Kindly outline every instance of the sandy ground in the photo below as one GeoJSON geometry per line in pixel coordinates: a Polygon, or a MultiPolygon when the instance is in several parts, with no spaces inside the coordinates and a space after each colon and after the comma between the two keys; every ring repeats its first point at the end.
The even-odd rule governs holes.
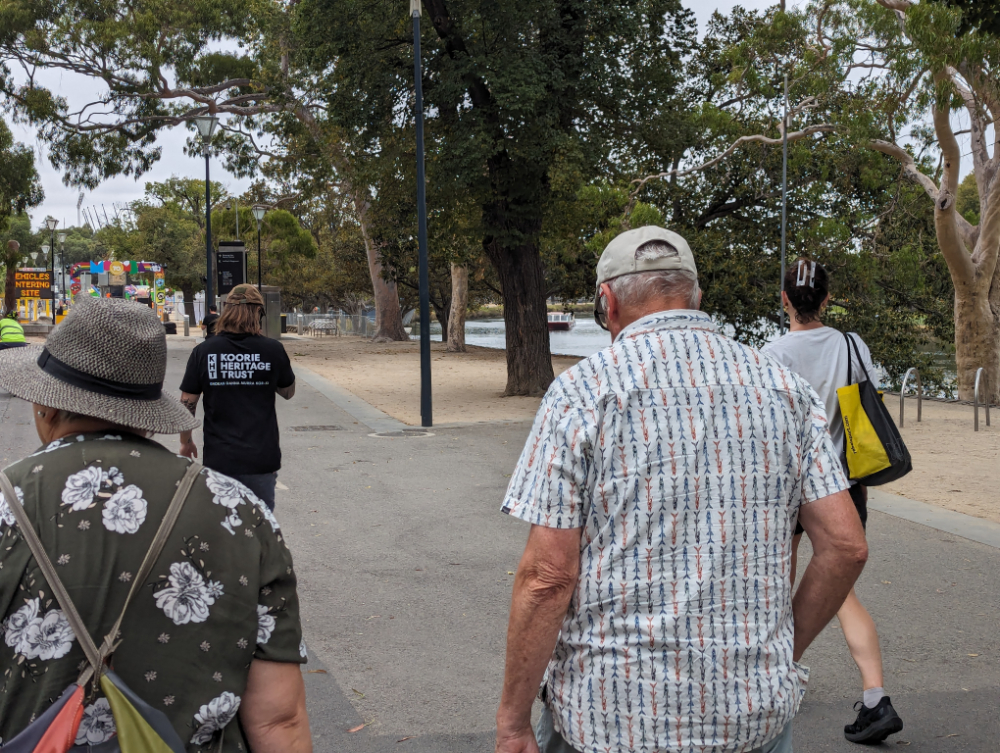
{"type": "MultiPolygon", "coordinates": [[[[992,427],[985,426],[985,410],[980,407],[980,432],[973,431],[973,407],[925,401],[923,405],[923,421],[917,422],[917,402],[915,398],[906,398],[905,425],[901,433],[911,453],[914,470],[900,481],[880,487],[884,491],[1000,523],[1000,408],[992,411],[992,427]]],[[[899,423],[899,397],[889,394],[885,400],[892,416],[899,423]]]]}
{"type": "MultiPolygon", "coordinates": [[[[981,408],[980,432],[974,433],[972,407],[925,401],[922,421],[917,423],[916,399],[906,399],[906,422],[902,432],[913,459],[914,471],[900,481],[881,487],[884,491],[1000,523],[1000,409],[994,410],[993,426],[987,428],[981,408]]],[[[323,375],[394,417],[412,425],[420,425],[420,394],[419,347],[418,342],[377,344],[364,339],[352,337],[285,340],[286,348],[294,361],[323,375]]],[[[474,423],[488,421],[531,421],[539,404],[538,398],[500,398],[506,382],[505,353],[493,349],[471,348],[469,354],[450,354],[437,342],[432,346],[433,408],[435,424],[474,423]]],[[[553,365],[557,374],[577,362],[577,358],[556,357],[553,365]]],[[[898,396],[885,398],[894,419],[898,420],[898,396]]]]}
{"type": "MultiPolygon", "coordinates": [[[[420,425],[420,366],[418,341],[383,343],[376,344],[362,337],[331,337],[307,338],[283,341],[294,362],[313,370],[350,391],[393,417],[412,425],[420,425]]],[[[473,423],[488,421],[529,421],[533,418],[539,404],[539,398],[515,397],[501,398],[506,385],[506,355],[503,351],[470,346],[468,354],[448,353],[442,343],[432,343],[432,410],[435,424],[473,423]]],[[[554,370],[557,375],[579,361],[577,357],[554,357],[554,370]]]]}

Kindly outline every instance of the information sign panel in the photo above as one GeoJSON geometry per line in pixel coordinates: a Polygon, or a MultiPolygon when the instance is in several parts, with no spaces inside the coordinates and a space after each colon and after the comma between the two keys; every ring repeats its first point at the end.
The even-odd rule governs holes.
{"type": "Polygon", "coordinates": [[[217,253],[218,291],[219,295],[227,295],[235,286],[246,283],[246,257],[243,242],[221,242],[217,253]]]}
{"type": "Polygon", "coordinates": [[[25,269],[17,269],[15,273],[15,286],[17,290],[16,294],[18,298],[39,298],[52,299],[51,282],[51,274],[48,270],[25,269]]]}

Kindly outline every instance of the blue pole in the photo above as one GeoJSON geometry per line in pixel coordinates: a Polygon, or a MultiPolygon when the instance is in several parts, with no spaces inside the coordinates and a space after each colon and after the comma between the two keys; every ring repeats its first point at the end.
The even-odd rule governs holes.
{"type": "Polygon", "coordinates": [[[411,0],[411,13],[413,20],[414,48],[415,104],[415,118],[417,165],[417,191],[420,317],[421,329],[420,335],[421,389],[421,423],[424,428],[433,426],[432,412],[429,284],[429,269],[427,239],[427,218],[426,214],[422,82],[420,35],[420,0],[411,0]]]}

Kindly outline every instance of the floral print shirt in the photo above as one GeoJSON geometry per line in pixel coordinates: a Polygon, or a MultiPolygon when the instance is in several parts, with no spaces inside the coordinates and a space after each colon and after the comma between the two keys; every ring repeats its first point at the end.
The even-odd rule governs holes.
{"type": "MultiPolygon", "coordinates": [[[[140,698],[167,715],[190,752],[249,750],[236,718],[252,659],[304,663],[306,654],[301,632],[292,559],[274,515],[245,485],[207,468],[196,481],[175,527],[149,578],[130,606],[121,629],[122,642],[112,660],[114,670],[140,698]]],[[[154,442],[128,433],[75,435],[54,442],[5,470],[95,642],[99,644],[117,619],[129,589],[189,461],[154,442]]],[[[86,658],[21,534],[5,499],[0,496],[0,741],[9,741],[47,708],[77,678],[86,658]]],[[[100,745],[116,735],[108,700],[99,696],[88,698],[76,745],[100,745]]]]}

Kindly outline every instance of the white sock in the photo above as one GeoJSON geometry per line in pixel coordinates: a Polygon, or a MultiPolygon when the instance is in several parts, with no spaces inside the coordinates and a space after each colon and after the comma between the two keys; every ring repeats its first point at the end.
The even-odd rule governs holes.
{"type": "Polygon", "coordinates": [[[883,697],[886,695],[882,687],[873,688],[864,690],[863,697],[864,706],[870,709],[875,708],[883,697]]]}

